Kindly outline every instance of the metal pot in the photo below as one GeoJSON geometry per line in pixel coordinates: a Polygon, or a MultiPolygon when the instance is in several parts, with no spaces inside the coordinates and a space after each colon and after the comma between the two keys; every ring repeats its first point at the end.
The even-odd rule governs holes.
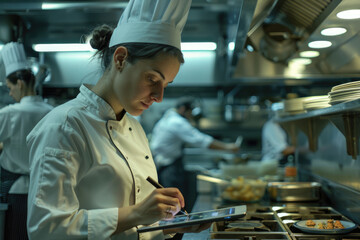
{"type": "Polygon", "coordinates": [[[320,199],[320,194],[321,184],[317,182],[268,182],[268,192],[271,200],[274,201],[284,202],[307,201],[316,201],[320,199]]]}

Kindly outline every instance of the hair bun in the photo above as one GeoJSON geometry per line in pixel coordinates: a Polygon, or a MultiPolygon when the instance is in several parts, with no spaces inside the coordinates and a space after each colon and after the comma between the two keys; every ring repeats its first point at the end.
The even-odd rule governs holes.
{"type": "Polygon", "coordinates": [[[97,27],[93,30],[92,35],[90,42],[91,47],[100,51],[109,46],[110,39],[114,29],[111,27],[107,25],[104,25],[97,27]]]}

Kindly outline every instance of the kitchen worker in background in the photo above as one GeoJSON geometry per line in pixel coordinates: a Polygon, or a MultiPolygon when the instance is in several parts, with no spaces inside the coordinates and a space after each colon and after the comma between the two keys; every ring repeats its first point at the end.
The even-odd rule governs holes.
{"type": "Polygon", "coordinates": [[[194,98],[186,96],[179,99],[176,104],[175,108],[172,108],[166,111],[160,120],[154,126],[151,137],[150,145],[158,170],[159,180],[162,185],[168,187],[178,187],[185,195],[191,190],[186,188],[186,180],[183,162],[182,163],[183,149],[185,144],[195,147],[223,150],[235,152],[239,151],[239,145],[234,143],[228,143],[217,140],[211,136],[203,133],[194,127],[191,123],[193,117],[192,113],[194,108],[194,98]]]}
{"type": "Polygon", "coordinates": [[[6,213],[5,226],[5,239],[28,239],[26,230],[27,196],[29,185],[29,152],[26,146],[26,137],[32,129],[52,108],[52,106],[44,102],[40,96],[36,96],[35,91],[35,76],[28,66],[23,45],[17,42],[10,42],[4,46],[0,53],[5,66],[6,78],[6,84],[9,89],[9,95],[14,98],[17,103],[8,105],[0,109],[0,141],[4,145],[0,156],[1,174],[1,202],[10,204],[6,213]]]}
{"type": "Polygon", "coordinates": [[[272,161],[277,162],[284,165],[288,156],[294,154],[296,148],[288,143],[287,134],[283,128],[274,120],[275,116],[275,113],[279,110],[283,109],[283,103],[272,103],[268,121],[263,125],[262,132],[262,161],[272,161]]]}
{"type": "Polygon", "coordinates": [[[30,239],[159,239],[164,239],[166,235],[178,232],[197,232],[209,227],[209,224],[192,226],[186,228],[161,230],[144,233],[137,233],[137,229],[143,225],[150,225],[161,219],[172,219],[185,204],[181,192],[175,188],[156,189],[145,179],[149,176],[157,181],[157,173],[145,133],[137,120],[129,115],[139,115],[154,103],[162,101],[165,87],[174,80],[184,59],[181,50],[181,32],[186,22],[191,1],[187,0],[131,0],[126,7],[115,30],[106,25],[98,27],[93,31],[90,45],[99,51],[95,54],[100,57],[104,73],[95,85],[82,85],[76,98],[57,107],[40,122],[28,136],[27,143],[30,149],[31,168],[30,179],[31,183],[28,202],[28,231],[30,239]]]}

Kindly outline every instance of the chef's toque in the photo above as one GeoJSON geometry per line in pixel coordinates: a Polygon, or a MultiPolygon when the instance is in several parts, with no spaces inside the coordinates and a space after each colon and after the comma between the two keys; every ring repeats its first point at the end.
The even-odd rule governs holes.
{"type": "Polygon", "coordinates": [[[111,37],[109,47],[124,43],[136,42],[137,43],[155,43],[173,46],[181,50],[181,33],[186,22],[191,3],[191,0],[130,0],[123,13],[111,37]]]}
{"type": "Polygon", "coordinates": [[[24,48],[22,44],[17,42],[11,42],[7,44],[2,48],[1,54],[5,67],[6,76],[8,76],[12,73],[16,72],[16,71],[25,69],[29,69],[28,63],[27,62],[25,53],[24,48]]]}

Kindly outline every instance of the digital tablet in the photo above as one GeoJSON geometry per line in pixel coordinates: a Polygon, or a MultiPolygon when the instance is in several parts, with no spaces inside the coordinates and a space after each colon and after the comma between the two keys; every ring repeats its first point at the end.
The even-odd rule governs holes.
{"type": "Polygon", "coordinates": [[[204,223],[221,221],[228,220],[236,219],[242,217],[246,215],[246,209],[247,211],[246,205],[235,206],[231,207],[205,211],[189,213],[188,215],[176,215],[173,219],[169,220],[162,220],[151,226],[145,226],[137,229],[138,232],[145,232],[163,229],[170,228],[175,228],[204,223]]]}

